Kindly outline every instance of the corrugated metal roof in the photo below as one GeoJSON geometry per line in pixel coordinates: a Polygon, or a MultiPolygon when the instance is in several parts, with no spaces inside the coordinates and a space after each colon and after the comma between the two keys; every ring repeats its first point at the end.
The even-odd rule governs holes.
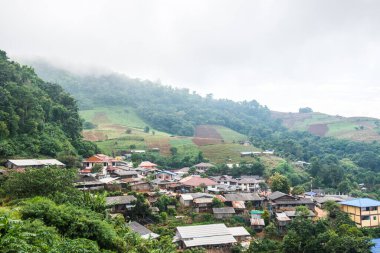
{"type": "Polygon", "coordinates": [[[269,199],[274,200],[286,195],[288,195],[284,193],[279,191],[276,191],[272,193],[268,196],[269,199]]]}
{"type": "MultiPolygon", "coordinates": [[[[297,211],[285,211],[285,214],[289,217],[294,217],[299,216],[299,212],[298,214],[297,211]]],[[[310,217],[314,217],[316,215],[310,210],[309,209],[309,214],[306,216],[310,217]]]]}
{"type": "Polygon", "coordinates": [[[225,194],[226,201],[261,201],[262,199],[263,198],[259,197],[257,193],[238,193],[234,194],[225,194]]]}
{"type": "Polygon", "coordinates": [[[177,230],[182,240],[193,238],[197,238],[208,237],[226,235],[230,235],[230,234],[225,224],[220,223],[222,224],[199,225],[195,226],[189,226],[177,227],[177,230]]]}
{"type": "Polygon", "coordinates": [[[226,244],[235,243],[237,242],[233,236],[231,235],[224,235],[220,236],[211,236],[199,238],[195,238],[191,240],[185,240],[183,241],[186,247],[204,246],[207,245],[215,245],[226,244]]]}
{"type": "Polygon", "coordinates": [[[216,214],[235,214],[235,211],[233,207],[222,207],[220,208],[213,208],[213,213],[216,214]]]}
{"type": "Polygon", "coordinates": [[[289,221],[291,220],[286,214],[282,212],[283,213],[276,213],[276,219],[279,221],[289,221]]]}
{"type": "Polygon", "coordinates": [[[16,165],[17,166],[26,166],[24,167],[31,166],[46,166],[50,165],[63,166],[65,165],[61,162],[55,159],[13,159],[8,161],[16,165]]]}
{"type": "Polygon", "coordinates": [[[127,196],[122,196],[106,197],[106,204],[107,206],[111,205],[122,204],[129,204],[133,201],[134,201],[138,200],[132,195],[125,195],[127,196]]]}
{"type": "Polygon", "coordinates": [[[340,202],[340,204],[344,205],[360,207],[367,207],[380,206],[380,201],[374,200],[375,199],[363,198],[359,198],[357,199],[350,200],[348,201],[340,202]]]}
{"type": "Polygon", "coordinates": [[[201,197],[203,198],[197,198],[192,201],[197,204],[207,203],[211,203],[213,202],[213,198],[207,198],[201,197]]]}
{"type": "Polygon", "coordinates": [[[191,194],[181,194],[181,198],[186,201],[190,201],[194,199],[193,198],[191,194]]]}
{"type": "Polygon", "coordinates": [[[380,253],[380,238],[376,238],[378,239],[372,239],[371,242],[375,244],[372,248],[371,246],[371,253],[380,253]]]}
{"type": "Polygon", "coordinates": [[[227,228],[230,233],[235,237],[236,236],[250,236],[249,232],[243,227],[241,226],[237,227],[229,227],[227,228]]]}

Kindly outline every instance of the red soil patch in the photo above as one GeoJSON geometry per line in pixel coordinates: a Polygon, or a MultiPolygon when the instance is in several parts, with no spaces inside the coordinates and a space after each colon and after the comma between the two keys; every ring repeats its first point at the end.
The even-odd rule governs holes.
{"type": "Polygon", "coordinates": [[[327,124],[313,124],[308,127],[308,131],[311,133],[322,137],[325,136],[328,131],[328,127],[327,124]]]}
{"type": "Polygon", "coordinates": [[[203,125],[199,125],[201,126],[197,126],[195,130],[195,137],[198,138],[218,139],[221,140],[222,138],[222,137],[218,132],[216,129],[211,126],[203,125]]]}
{"type": "Polygon", "coordinates": [[[220,144],[222,141],[222,137],[218,132],[216,129],[211,126],[205,125],[201,125],[196,127],[195,132],[195,136],[192,140],[196,145],[201,146],[213,144],[220,144]]]}
{"type": "Polygon", "coordinates": [[[104,133],[92,131],[84,131],[82,134],[85,140],[92,141],[99,141],[104,140],[106,139],[106,135],[105,137],[104,133]]]}
{"type": "Polygon", "coordinates": [[[222,140],[221,139],[205,138],[198,138],[196,137],[192,139],[193,143],[194,143],[198,146],[203,146],[207,145],[218,144],[222,143],[222,140]]]}

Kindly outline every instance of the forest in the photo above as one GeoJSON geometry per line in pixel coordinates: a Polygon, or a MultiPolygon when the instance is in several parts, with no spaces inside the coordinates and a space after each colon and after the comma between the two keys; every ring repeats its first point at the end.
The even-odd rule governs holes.
{"type": "Polygon", "coordinates": [[[59,156],[64,157],[80,155],[86,156],[97,152],[96,146],[89,142],[83,140],[81,136],[82,122],[79,116],[77,103],[73,97],[63,90],[63,88],[57,84],[45,82],[37,76],[32,68],[27,66],[22,66],[16,62],[10,61],[4,51],[0,51],[0,158],[34,156],[47,156],[54,157],[59,156]]]}

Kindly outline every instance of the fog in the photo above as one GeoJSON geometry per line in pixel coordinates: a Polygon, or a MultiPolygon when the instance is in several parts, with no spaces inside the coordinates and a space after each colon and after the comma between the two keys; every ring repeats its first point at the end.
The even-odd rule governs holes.
{"type": "Polygon", "coordinates": [[[10,1],[0,0],[0,49],[7,51],[12,59],[26,59],[39,57],[77,71],[85,70],[94,72],[113,71],[141,79],[160,80],[162,84],[188,88],[202,94],[213,93],[215,98],[227,98],[235,100],[257,100],[274,111],[297,111],[299,107],[310,106],[316,111],[347,116],[366,116],[379,117],[380,73],[380,2],[360,0],[273,1],[269,0],[257,1],[206,1],[202,0],[182,1],[67,1],[10,1]]]}

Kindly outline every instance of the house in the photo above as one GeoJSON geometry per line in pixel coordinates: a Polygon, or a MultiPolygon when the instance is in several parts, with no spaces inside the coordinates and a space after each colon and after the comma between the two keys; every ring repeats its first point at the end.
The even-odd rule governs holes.
{"type": "Polygon", "coordinates": [[[368,198],[358,198],[356,199],[340,202],[340,206],[342,211],[349,214],[350,218],[355,222],[357,226],[362,227],[379,227],[380,225],[379,218],[380,220],[380,211],[379,213],[380,205],[380,201],[368,198]]]}
{"type": "Polygon", "coordinates": [[[246,241],[251,239],[251,235],[250,234],[243,226],[238,226],[240,227],[227,227],[228,230],[232,235],[238,242],[246,241]]]}
{"type": "Polygon", "coordinates": [[[251,213],[251,217],[250,220],[251,226],[254,230],[258,231],[262,231],[265,226],[265,222],[263,218],[262,219],[262,214],[265,212],[261,210],[251,210],[250,215],[251,213]]]}
{"type": "Polygon", "coordinates": [[[172,190],[176,191],[176,189],[181,187],[180,183],[178,181],[172,180],[167,180],[155,179],[150,182],[154,189],[155,188],[166,190],[172,190]]]}
{"type": "Polygon", "coordinates": [[[50,166],[65,167],[65,164],[55,159],[10,159],[12,160],[8,160],[5,164],[6,167],[10,169],[33,168],[41,168],[50,166]]]}
{"type": "Polygon", "coordinates": [[[235,209],[232,207],[222,207],[220,208],[212,208],[214,216],[217,219],[224,219],[232,217],[235,213],[235,209]]]}
{"type": "Polygon", "coordinates": [[[111,172],[111,176],[113,177],[117,177],[122,179],[129,178],[138,178],[138,172],[133,170],[116,169],[111,172]]]}
{"type": "Polygon", "coordinates": [[[210,179],[192,175],[184,178],[179,181],[182,185],[184,189],[190,191],[194,190],[194,188],[199,187],[207,189],[214,188],[216,188],[214,186],[218,184],[214,181],[210,179]]]}
{"type": "Polygon", "coordinates": [[[233,178],[232,176],[226,175],[221,175],[223,176],[218,176],[212,177],[210,178],[219,184],[221,184],[235,186],[237,185],[238,180],[233,178]]]}
{"type": "Polygon", "coordinates": [[[204,162],[200,163],[193,166],[197,169],[196,170],[202,171],[206,171],[211,168],[216,167],[213,164],[209,163],[202,163],[204,162]]]}
{"type": "Polygon", "coordinates": [[[196,212],[206,212],[211,211],[212,207],[213,199],[216,196],[211,194],[203,193],[191,193],[187,194],[181,194],[179,201],[182,206],[187,207],[193,207],[196,212]]]}
{"type": "Polygon", "coordinates": [[[159,235],[146,228],[146,227],[137,222],[133,221],[127,224],[127,226],[134,232],[140,234],[140,236],[144,239],[154,239],[159,237],[159,235]]]}
{"type": "Polygon", "coordinates": [[[226,199],[226,203],[228,204],[232,204],[232,202],[242,201],[246,205],[249,203],[251,203],[253,207],[258,207],[262,206],[262,203],[263,199],[256,193],[236,193],[232,194],[225,194],[224,196],[226,199]]]}
{"type": "Polygon", "coordinates": [[[166,180],[168,181],[176,179],[177,175],[176,173],[170,171],[164,170],[159,172],[155,175],[156,179],[162,180],[166,180]]]}
{"type": "Polygon", "coordinates": [[[210,225],[184,226],[176,228],[176,234],[172,241],[178,242],[181,248],[201,247],[208,248],[223,248],[227,249],[231,247],[237,241],[232,234],[224,224],[212,224],[210,225]]]}
{"type": "Polygon", "coordinates": [[[260,188],[259,184],[265,182],[265,180],[257,176],[243,176],[238,180],[237,181],[237,186],[243,191],[249,192],[254,191],[252,192],[259,190],[260,188]]]}
{"type": "Polygon", "coordinates": [[[307,198],[299,198],[301,199],[287,200],[277,200],[273,203],[272,204],[272,209],[275,210],[290,211],[294,211],[297,206],[305,206],[310,210],[314,211],[315,209],[315,204],[311,199],[307,198]]]}
{"type": "Polygon", "coordinates": [[[116,213],[123,213],[128,210],[129,210],[135,206],[132,203],[137,200],[133,195],[125,195],[123,196],[118,196],[110,197],[106,197],[106,206],[111,208],[111,212],[116,213]]]}
{"type": "Polygon", "coordinates": [[[284,212],[280,212],[275,214],[277,226],[278,226],[280,230],[283,230],[289,223],[290,225],[291,220],[284,212]]]}
{"type": "Polygon", "coordinates": [[[140,163],[138,167],[151,170],[156,170],[158,165],[153,163],[149,161],[144,161],[140,163]]]}
{"type": "MultiPolygon", "coordinates": [[[[289,217],[292,221],[295,217],[297,217],[301,215],[296,211],[284,211],[284,212],[288,218],[289,217]]],[[[309,213],[307,215],[308,218],[314,218],[316,216],[313,211],[309,210],[309,213]]]]}
{"type": "Polygon", "coordinates": [[[100,181],[94,177],[93,176],[85,175],[79,175],[79,177],[74,183],[74,187],[80,190],[101,190],[105,188],[105,183],[100,181]]]}
{"type": "Polygon", "coordinates": [[[138,181],[136,182],[132,182],[130,183],[130,187],[132,191],[143,192],[147,192],[151,190],[152,188],[151,184],[148,182],[142,181],[138,181]]]}
{"type": "Polygon", "coordinates": [[[186,167],[172,171],[175,173],[181,178],[188,174],[189,174],[189,173],[190,168],[189,167],[186,167]]]}
{"type": "Polygon", "coordinates": [[[237,186],[230,185],[224,184],[218,184],[208,188],[208,192],[211,192],[216,194],[218,193],[222,194],[227,193],[232,193],[237,191],[237,186]]]}
{"type": "Polygon", "coordinates": [[[102,174],[107,174],[107,168],[111,168],[115,166],[116,166],[116,162],[118,162],[118,160],[103,154],[97,154],[85,159],[82,163],[83,169],[85,169],[87,171],[91,171],[92,167],[93,167],[97,164],[101,165],[103,170],[102,169],[102,174]]]}
{"type": "Polygon", "coordinates": [[[350,200],[354,198],[352,198],[347,195],[326,195],[322,197],[313,197],[314,202],[315,202],[318,207],[322,207],[327,201],[333,201],[337,203],[342,202],[346,200],[350,200]]]}

